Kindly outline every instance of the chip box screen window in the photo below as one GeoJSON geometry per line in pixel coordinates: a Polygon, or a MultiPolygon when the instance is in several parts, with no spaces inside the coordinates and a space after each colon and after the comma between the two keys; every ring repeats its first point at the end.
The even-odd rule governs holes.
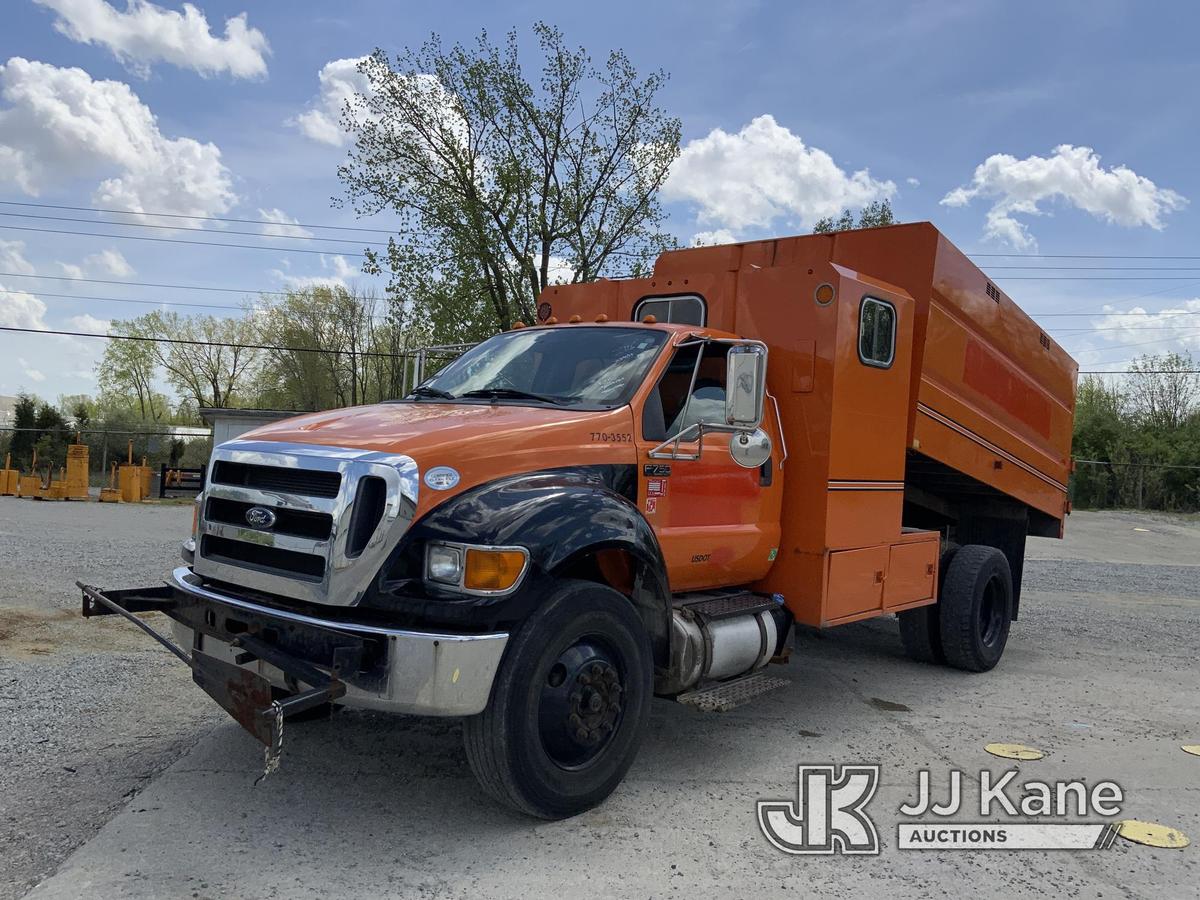
{"type": "Polygon", "coordinates": [[[884,368],[890,367],[894,358],[895,349],[896,311],[892,304],[872,297],[865,297],[862,302],[860,312],[859,355],[863,364],[884,368]]]}
{"type": "Polygon", "coordinates": [[[635,307],[632,320],[639,322],[652,314],[657,322],[703,326],[706,324],[706,311],[704,301],[698,294],[668,297],[651,297],[640,300],[635,307]]]}

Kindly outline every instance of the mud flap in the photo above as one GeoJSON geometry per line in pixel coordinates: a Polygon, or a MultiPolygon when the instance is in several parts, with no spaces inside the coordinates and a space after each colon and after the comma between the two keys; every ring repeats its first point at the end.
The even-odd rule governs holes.
{"type": "Polygon", "coordinates": [[[282,746],[283,710],[280,704],[272,699],[271,684],[262,676],[254,672],[201,653],[194,653],[191,660],[193,680],[244,728],[265,746],[264,771],[256,783],[277,770],[282,746]]]}

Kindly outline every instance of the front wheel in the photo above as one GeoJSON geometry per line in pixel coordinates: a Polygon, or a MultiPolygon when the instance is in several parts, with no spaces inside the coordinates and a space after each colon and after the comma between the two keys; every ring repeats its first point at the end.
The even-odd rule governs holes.
{"type": "Polygon", "coordinates": [[[650,642],[639,616],[628,599],[605,585],[566,579],[512,638],[496,677],[489,705],[482,713],[464,720],[464,743],[468,761],[482,788],[497,801],[533,816],[555,820],[577,814],[602,802],[620,783],[637,754],[649,709],[653,672],[650,642]]]}

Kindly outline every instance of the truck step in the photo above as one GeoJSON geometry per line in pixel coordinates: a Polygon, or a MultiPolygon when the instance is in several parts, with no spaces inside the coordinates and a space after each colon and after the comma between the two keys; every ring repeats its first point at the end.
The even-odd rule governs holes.
{"type": "Polygon", "coordinates": [[[789,684],[786,679],[759,673],[754,673],[702,689],[682,693],[676,698],[677,702],[688,705],[705,712],[727,712],[745,704],[756,697],[789,684]]]}
{"type": "Polygon", "coordinates": [[[770,596],[748,592],[734,593],[700,593],[679,595],[674,598],[674,607],[685,608],[703,621],[714,621],[744,615],[748,615],[775,608],[777,604],[770,596]]]}

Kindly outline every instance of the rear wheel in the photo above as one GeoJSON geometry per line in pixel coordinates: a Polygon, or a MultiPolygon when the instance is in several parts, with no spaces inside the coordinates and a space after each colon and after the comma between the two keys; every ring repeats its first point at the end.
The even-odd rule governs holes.
{"type": "MultiPolygon", "coordinates": [[[[933,664],[945,664],[946,660],[941,643],[939,606],[935,603],[897,614],[902,643],[906,653],[912,660],[933,664]]],[[[950,561],[959,548],[957,544],[946,542],[941,553],[939,564],[939,594],[945,581],[946,572],[950,561]]]]}
{"type": "Polygon", "coordinates": [[[966,545],[959,549],[947,567],[938,607],[941,643],[947,664],[957,668],[978,672],[990,670],[999,662],[1007,642],[1013,609],[1013,590],[1011,572],[1007,559],[999,549],[982,545],[966,545]]]}
{"type": "Polygon", "coordinates": [[[636,756],[647,717],[652,687],[653,667],[649,640],[638,614],[625,597],[608,587],[589,582],[566,580],[512,638],[496,678],[489,705],[482,713],[464,720],[464,742],[468,760],[483,789],[497,801],[533,816],[554,819],[575,815],[600,803],[618,786],[636,756]]]}

